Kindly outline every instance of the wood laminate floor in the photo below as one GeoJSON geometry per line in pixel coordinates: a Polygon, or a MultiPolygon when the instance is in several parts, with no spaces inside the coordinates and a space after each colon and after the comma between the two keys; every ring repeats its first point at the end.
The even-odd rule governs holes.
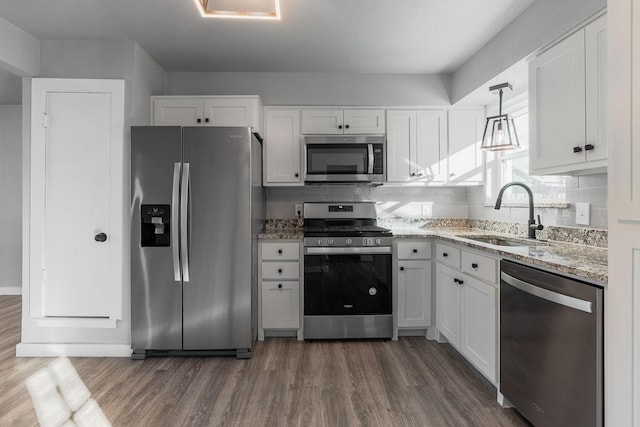
{"type": "MultiPolygon", "coordinates": [[[[73,364],[92,394],[114,426],[427,426],[527,426],[513,410],[501,408],[495,401],[495,390],[449,346],[417,337],[405,337],[396,341],[300,342],[287,338],[270,339],[257,344],[253,358],[247,361],[224,357],[208,358],[151,358],[141,361],[119,358],[70,358],[73,364]]],[[[15,358],[15,347],[20,339],[21,298],[1,296],[0,304],[0,426],[32,426],[38,423],[23,380],[52,360],[43,358],[15,358]]]]}

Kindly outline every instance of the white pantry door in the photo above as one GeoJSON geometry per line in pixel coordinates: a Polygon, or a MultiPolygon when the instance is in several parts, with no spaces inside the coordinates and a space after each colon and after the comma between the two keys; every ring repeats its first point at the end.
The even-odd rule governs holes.
{"type": "Polygon", "coordinates": [[[122,220],[123,186],[124,82],[116,80],[33,79],[32,97],[31,232],[31,317],[101,318],[118,319],[121,313],[122,274],[122,220]]]}

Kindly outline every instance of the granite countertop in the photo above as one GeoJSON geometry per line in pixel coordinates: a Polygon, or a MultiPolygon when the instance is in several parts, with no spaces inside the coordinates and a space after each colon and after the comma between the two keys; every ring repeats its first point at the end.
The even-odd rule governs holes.
{"type": "Polygon", "coordinates": [[[302,228],[283,228],[279,229],[267,229],[258,235],[258,239],[263,240],[268,240],[291,239],[296,239],[300,240],[303,239],[303,232],[302,228]]]}
{"type": "MultiPolygon", "coordinates": [[[[450,223],[451,226],[421,226],[408,224],[400,227],[390,227],[395,238],[432,238],[461,245],[480,250],[502,257],[556,271],[603,286],[608,283],[608,252],[606,248],[582,245],[554,240],[529,240],[513,234],[507,234],[462,226],[455,226],[463,224],[450,223]],[[525,246],[498,246],[468,239],[464,236],[497,235],[507,238],[523,239],[529,243],[525,246]]],[[[303,239],[302,221],[296,222],[271,224],[257,237],[262,240],[292,239],[299,240],[303,239]]]]}
{"type": "Polygon", "coordinates": [[[480,250],[506,258],[550,269],[605,286],[608,281],[608,249],[555,241],[530,240],[523,237],[464,227],[417,227],[415,228],[399,228],[391,229],[395,238],[405,238],[430,237],[480,250]],[[509,238],[522,239],[531,243],[526,246],[497,246],[464,238],[478,235],[497,235],[509,238]]]}

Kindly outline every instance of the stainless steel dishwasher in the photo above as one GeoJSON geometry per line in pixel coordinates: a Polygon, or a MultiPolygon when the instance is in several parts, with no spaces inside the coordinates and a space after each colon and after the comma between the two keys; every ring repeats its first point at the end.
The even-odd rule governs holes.
{"type": "Polygon", "coordinates": [[[603,288],[508,261],[501,261],[500,301],[500,392],[531,422],[537,427],[552,426],[603,426],[603,288]]]}

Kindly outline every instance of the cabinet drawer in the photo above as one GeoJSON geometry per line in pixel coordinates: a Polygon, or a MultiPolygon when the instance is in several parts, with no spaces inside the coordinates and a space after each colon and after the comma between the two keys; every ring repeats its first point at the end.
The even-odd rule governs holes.
{"type": "Polygon", "coordinates": [[[299,262],[262,262],[262,279],[279,279],[283,280],[290,279],[299,279],[299,262]]]}
{"type": "Polygon", "coordinates": [[[299,243],[262,243],[262,260],[299,260],[300,254],[299,243]]]}
{"type": "Polygon", "coordinates": [[[441,243],[436,243],[436,257],[437,261],[451,266],[455,268],[460,268],[460,261],[461,253],[460,249],[441,243]]]}
{"type": "Polygon", "coordinates": [[[431,258],[431,242],[397,242],[397,258],[403,260],[422,259],[426,260],[431,258]]]}
{"type": "Polygon", "coordinates": [[[461,262],[462,271],[490,283],[496,283],[498,264],[498,260],[471,252],[462,251],[461,262]]]}

